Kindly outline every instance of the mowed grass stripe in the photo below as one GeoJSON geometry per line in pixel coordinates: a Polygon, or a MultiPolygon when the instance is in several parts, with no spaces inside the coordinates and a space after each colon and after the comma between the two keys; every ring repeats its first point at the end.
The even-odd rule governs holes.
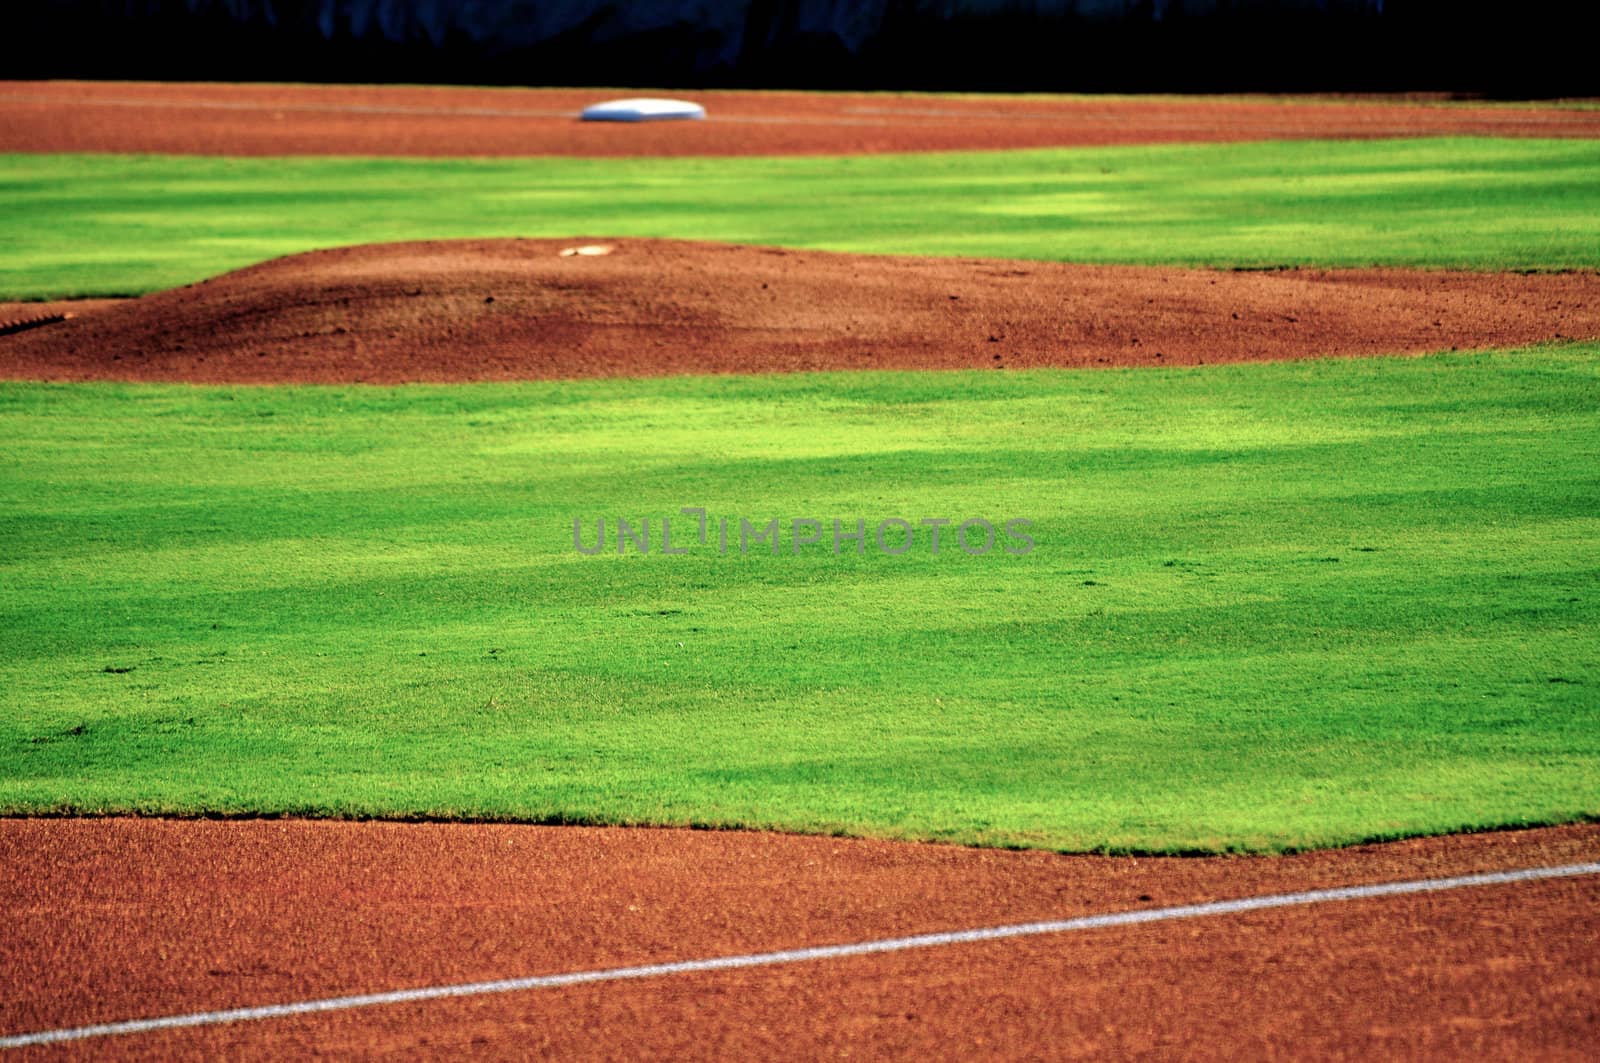
{"type": "Polygon", "coordinates": [[[0,430],[8,441],[0,492],[0,811],[378,815],[767,827],[1079,850],[1264,850],[1600,815],[1600,346],[1490,354],[1143,371],[829,375],[388,388],[232,388],[0,385],[0,430]],[[1031,517],[1038,546],[1028,557],[930,555],[924,538],[907,556],[761,555],[576,555],[572,518],[662,518],[694,504],[734,518],[1031,517]]]}
{"type": "Polygon", "coordinates": [[[862,252],[1031,258],[1062,261],[1257,267],[1394,265],[1486,269],[1600,268],[1600,142],[1446,138],[1355,142],[1292,142],[825,158],[432,160],[319,158],[281,159],[1,155],[0,298],[139,294],[192,282],[269,258],[317,248],[409,239],[587,235],[674,237],[862,252]]]}

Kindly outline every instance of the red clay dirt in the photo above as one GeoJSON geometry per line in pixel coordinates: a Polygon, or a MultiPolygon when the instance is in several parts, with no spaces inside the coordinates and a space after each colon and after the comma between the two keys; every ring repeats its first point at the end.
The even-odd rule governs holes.
{"type": "MultiPolygon", "coordinates": [[[[1107,858],[733,832],[298,821],[109,820],[0,820],[0,1034],[342,995],[748,953],[1337,886],[1600,860],[1600,827],[1592,825],[1402,842],[1278,858],[1107,858]]],[[[19,1053],[33,1056],[287,1059],[311,1054],[595,1058],[975,1058],[1099,1058],[1147,1053],[1188,1058],[1584,1058],[1600,1033],[1600,875],[1127,927],[740,971],[672,976],[114,1037],[19,1053]]]]}
{"type": "Polygon", "coordinates": [[[575,119],[583,106],[609,98],[647,94],[641,90],[491,89],[393,86],[248,85],[0,81],[0,152],[119,152],[255,156],[340,154],[386,156],[714,156],[974,150],[1155,143],[1320,138],[1360,139],[1442,135],[1600,137],[1600,110],[1539,106],[1500,106],[1376,99],[984,96],[980,97],[838,93],[670,92],[705,104],[709,117],[701,122],[587,123],[575,119]]]}
{"type": "Polygon", "coordinates": [[[570,238],[369,245],[290,256],[186,287],[82,313],[62,323],[0,338],[0,378],[60,380],[102,379],[224,383],[465,381],[844,369],[915,369],[1148,366],[1464,349],[1600,336],[1600,273],[1500,274],[1374,270],[1239,272],[857,255],[671,241],[570,238]],[[613,248],[610,254],[562,256],[561,250],[596,244],[613,248]]]}

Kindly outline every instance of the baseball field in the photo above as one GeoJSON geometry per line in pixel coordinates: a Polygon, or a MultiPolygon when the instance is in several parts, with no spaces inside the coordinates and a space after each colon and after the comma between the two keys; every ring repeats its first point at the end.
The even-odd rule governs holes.
{"type": "Polygon", "coordinates": [[[706,122],[597,127],[573,118],[597,94],[538,90],[0,82],[0,691],[0,1050],[120,1058],[352,1055],[643,1057],[1259,1055],[1582,1058],[1600,1025],[1600,315],[1600,111],[1588,104],[1494,105],[1399,100],[1114,98],[705,93],[706,122]]]}

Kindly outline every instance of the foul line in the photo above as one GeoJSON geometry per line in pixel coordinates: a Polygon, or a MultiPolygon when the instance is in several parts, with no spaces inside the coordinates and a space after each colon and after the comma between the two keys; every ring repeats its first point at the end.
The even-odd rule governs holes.
{"type": "Polygon", "coordinates": [[[125,1034],[295,1016],[375,1006],[672,975],[770,966],[934,947],[1298,906],[1577,876],[1600,874],[1600,862],[1586,863],[1308,891],[1188,905],[1128,911],[1066,919],[771,952],[413,989],[126,1021],[0,1037],[0,1049],[39,1045],[125,1034]]]}

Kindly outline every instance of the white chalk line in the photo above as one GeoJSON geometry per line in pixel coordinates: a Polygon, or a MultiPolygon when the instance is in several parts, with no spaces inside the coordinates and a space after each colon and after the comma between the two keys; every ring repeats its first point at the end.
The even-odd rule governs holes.
{"type": "MultiPolygon", "coordinates": [[[[458,118],[557,119],[579,120],[580,112],[555,110],[372,104],[321,104],[310,102],[287,102],[220,100],[186,100],[107,97],[78,100],[66,100],[42,94],[0,94],[0,103],[33,103],[62,104],[77,107],[95,106],[179,110],[204,110],[250,112],[415,116],[458,118]]],[[[790,125],[797,124],[867,126],[892,125],[887,119],[804,115],[707,115],[719,122],[790,125]]]]}
{"type": "Polygon", "coordinates": [[[1179,906],[1117,912],[1066,919],[769,952],[364,994],[49,1030],[0,1037],[0,1050],[117,1035],[315,1014],[332,1011],[585,984],[818,961],[908,950],[1114,927],[1297,906],[1600,874],[1600,862],[1595,862],[1307,891],[1179,906]]]}
{"type": "Polygon", "coordinates": [[[349,103],[333,104],[236,100],[162,99],[131,97],[99,97],[88,99],[65,99],[44,94],[0,93],[0,102],[60,104],[75,107],[100,106],[156,109],[355,114],[458,117],[555,118],[578,119],[578,111],[470,107],[438,107],[381,104],[369,105],[349,103]]]}
{"type": "MultiPolygon", "coordinates": [[[[1126,125],[1136,121],[1140,128],[1166,127],[1178,130],[1215,129],[1227,115],[1232,105],[1225,102],[1186,114],[1151,115],[1145,107],[1131,114],[1127,108],[1098,108],[1080,106],[1071,110],[1033,111],[921,108],[874,106],[848,106],[841,113],[873,116],[998,120],[1092,123],[1126,125]]],[[[1539,124],[1567,125],[1586,122],[1583,111],[1572,110],[1555,112],[1511,111],[1496,113],[1475,112],[1470,118],[1487,126],[1539,124]]],[[[1415,126],[1375,108],[1370,114],[1350,112],[1340,118],[1340,123],[1348,127],[1392,129],[1401,135],[1415,126]]],[[[1284,126],[1249,130],[1253,133],[1305,133],[1305,126],[1284,126]]],[[[1334,136],[1337,132],[1317,131],[1316,136],[1334,136]]]]}

